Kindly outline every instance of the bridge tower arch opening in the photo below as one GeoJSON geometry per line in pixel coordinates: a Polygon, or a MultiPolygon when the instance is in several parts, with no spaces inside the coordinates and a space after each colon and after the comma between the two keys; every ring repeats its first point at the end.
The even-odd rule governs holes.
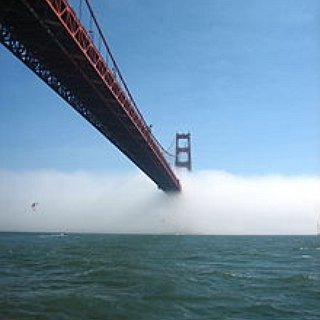
{"type": "Polygon", "coordinates": [[[191,171],[192,167],[191,156],[191,134],[189,133],[176,133],[176,143],[175,162],[175,166],[178,168],[185,168],[189,171],[191,171]]]}

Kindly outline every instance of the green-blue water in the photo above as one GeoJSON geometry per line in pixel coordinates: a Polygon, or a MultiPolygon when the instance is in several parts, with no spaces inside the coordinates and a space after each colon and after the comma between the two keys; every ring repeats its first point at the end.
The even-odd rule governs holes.
{"type": "Polygon", "coordinates": [[[109,235],[0,233],[0,319],[185,319],[320,319],[320,239],[312,236],[193,236],[109,235]]]}

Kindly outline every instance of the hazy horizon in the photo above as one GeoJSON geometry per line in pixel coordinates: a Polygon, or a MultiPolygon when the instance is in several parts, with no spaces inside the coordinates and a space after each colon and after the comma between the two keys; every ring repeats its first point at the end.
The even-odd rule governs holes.
{"type": "Polygon", "coordinates": [[[118,233],[178,234],[249,235],[315,234],[317,222],[320,211],[320,200],[317,193],[320,188],[320,177],[271,175],[244,177],[219,171],[208,171],[180,174],[183,192],[176,195],[168,195],[157,189],[154,183],[140,172],[128,174],[94,174],[86,172],[77,172],[71,173],[43,170],[30,172],[0,171],[0,204],[0,231],[7,231],[118,233]],[[31,205],[34,201],[40,204],[33,211],[31,205]]]}

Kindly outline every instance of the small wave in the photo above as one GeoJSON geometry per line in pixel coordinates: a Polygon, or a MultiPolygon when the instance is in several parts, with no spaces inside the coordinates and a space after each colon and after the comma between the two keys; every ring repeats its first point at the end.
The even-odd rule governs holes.
{"type": "Polygon", "coordinates": [[[211,271],[209,272],[205,272],[199,273],[199,276],[202,277],[215,276],[220,277],[226,279],[234,279],[239,278],[237,279],[243,278],[247,278],[247,279],[255,277],[251,274],[247,273],[239,273],[228,271],[211,271]]]}
{"type": "Polygon", "coordinates": [[[238,274],[231,272],[222,272],[221,274],[223,277],[228,279],[229,278],[238,278],[239,276],[238,274]]]}
{"type": "Polygon", "coordinates": [[[60,233],[56,234],[51,234],[39,235],[39,238],[58,238],[65,237],[68,235],[65,233],[60,233]]]}
{"type": "Polygon", "coordinates": [[[113,274],[116,274],[117,270],[116,268],[100,267],[96,267],[98,268],[93,268],[86,270],[82,272],[81,276],[88,276],[92,278],[103,278],[109,276],[113,274]]]}
{"type": "Polygon", "coordinates": [[[278,278],[276,279],[282,282],[289,283],[301,283],[309,281],[314,281],[315,279],[314,275],[308,274],[298,274],[290,276],[289,276],[282,278],[278,278]]]}
{"type": "Polygon", "coordinates": [[[270,315],[268,316],[273,316],[278,315],[276,316],[283,315],[291,315],[295,314],[295,312],[290,310],[284,310],[284,309],[274,305],[275,304],[269,303],[257,303],[257,304],[250,306],[246,308],[247,310],[248,311],[255,314],[259,314],[261,316],[265,316],[270,315]]]}

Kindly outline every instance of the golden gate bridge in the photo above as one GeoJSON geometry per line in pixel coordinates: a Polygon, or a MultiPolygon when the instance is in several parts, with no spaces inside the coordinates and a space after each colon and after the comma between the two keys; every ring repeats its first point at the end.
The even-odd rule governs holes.
{"type": "MultiPolygon", "coordinates": [[[[0,41],[8,49],[50,87],[119,149],[165,192],[181,192],[181,186],[179,181],[164,155],[164,149],[154,136],[139,110],[118,67],[96,18],[89,0],[80,0],[78,16],[67,0],[8,0],[0,2],[0,41]],[[81,21],[81,17],[85,9],[90,23],[88,30],[81,21]],[[95,34],[91,31],[95,26],[95,34]]],[[[191,169],[190,142],[190,135],[176,135],[177,146],[179,139],[187,139],[188,145],[176,149],[176,157],[181,154],[187,155],[186,160],[176,160],[175,165],[191,169]]]]}

